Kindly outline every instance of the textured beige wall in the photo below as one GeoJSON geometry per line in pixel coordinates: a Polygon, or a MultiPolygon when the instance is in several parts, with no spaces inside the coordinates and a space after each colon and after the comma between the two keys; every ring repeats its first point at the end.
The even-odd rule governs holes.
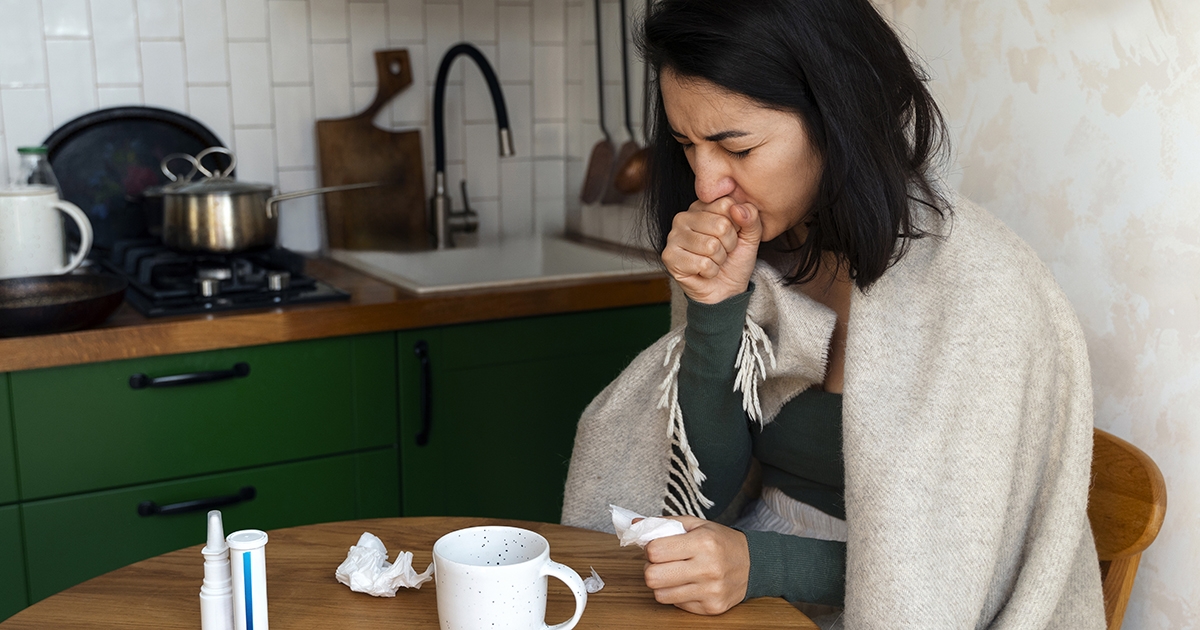
{"type": "Polygon", "coordinates": [[[1148,452],[1162,469],[1168,485],[1169,505],[1162,533],[1144,557],[1124,626],[1129,630],[1200,627],[1200,349],[1200,0],[894,0],[886,10],[935,76],[935,92],[952,128],[956,156],[947,179],[971,198],[992,210],[1034,246],[1073,302],[1087,335],[1093,372],[1097,425],[1124,437],[1148,452]]]}

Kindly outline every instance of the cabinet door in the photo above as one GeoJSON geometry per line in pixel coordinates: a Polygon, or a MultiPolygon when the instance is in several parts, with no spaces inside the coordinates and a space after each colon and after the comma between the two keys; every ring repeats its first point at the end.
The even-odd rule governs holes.
{"type": "Polygon", "coordinates": [[[398,336],[398,354],[401,367],[401,430],[402,500],[404,515],[471,515],[556,522],[560,519],[562,494],[578,417],[589,402],[643,349],[668,330],[669,308],[658,305],[404,332],[398,336]],[[423,370],[413,346],[422,342],[426,345],[432,394],[427,443],[418,445],[418,436],[427,429],[422,407],[423,370]]]}
{"type": "MultiPolygon", "coordinates": [[[[390,447],[359,453],[165,483],[25,503],[22,507],[29,572],[29,594],[34,602],[87,579],[140,560],[205,541],[207,508],[179,514],[139,516],[138,505],[148,500],[160,506],[237,493],[240,488],[253,485],[257,495],[251,500],[221,507],[226,533],[248,528],[268,530],[320,522],[399,515],[396,448],[390,447]]],[[[201,576],[202,557],[196,552],[196,576],[201,576]]],[[[347,548],[356,542],[348,539],[347,548]]]]}
{"type": "Polygon", "coordinates": [[[0,507],[0,622],[27,606],[23,548],[19,518],[19,506],[0,507]]]}
{"type": "Polygon", "coordinates": [[[31,500],[237,469],[395,444],[396,423],[394,334],[338,338],[11,373],[13,406],[22,500],[31,500]],[[157,377],[228,371],[240,362],[248,365],[248,375],[216,381],[193,380],[187,384],[168,387],[132,388],[130,378],[137,373],[157,377]]]}
{"type": "Polygon", "coordinates": [[[0,373],[0,505],[16,502],[18,498],[16,476],[16,465],[12,437],[13,433],[10,418],[9,379],[8,374],[0,373]]]}

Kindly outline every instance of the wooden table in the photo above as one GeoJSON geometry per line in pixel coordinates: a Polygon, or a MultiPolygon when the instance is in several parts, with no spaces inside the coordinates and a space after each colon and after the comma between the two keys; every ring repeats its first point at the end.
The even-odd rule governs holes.
{"type": "MultiPolygon", "coordinates": [[[[639,547],[619,547],[613,535],[552,524],[472,518],[429,517],[345,521],[271,531],[267,552],[269,622],[275,630],[346,628],[438,628],[435,587],[431,581],[418,590],[401,589],[395,598],[379,598],[353,592],[335,580],[334,571],[365,530],[382,538],[392,560],[401,549],[414,552],[414,567],[421,572],[431,561],[432,544],[443,534],[464,527],[494,524],[521,526],[540,533],[550,541],[551,557],[588,577],[593,566],[607,584],[600,592],[590,595],[578,629],[600,630],[698,628],[747,629],[777,628],[818,629],[808,618],[779,598],[752,599],[717,617],[699,616],[656,602],[642,579],[644,556],[639,547]]],[[[139,562],[93,579],[37,603],[0,624],[0,630],[59,628],[194,630],[200,629],[198,592],[204,575],[199,545],[139,562]]],[[[559,581],[551,579],[547,619],[553,624],[570,618],[575,600],[559,581]]]]}

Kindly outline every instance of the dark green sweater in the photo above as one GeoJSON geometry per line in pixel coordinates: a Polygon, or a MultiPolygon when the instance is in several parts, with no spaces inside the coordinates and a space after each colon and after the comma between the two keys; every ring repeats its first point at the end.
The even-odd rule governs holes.
{"type": "MultiPolygon", "coordinates": [[[[712,306],[689,301],[685,346],[679,376],[679,398],[689,442],[707,478],[701,489],[716,504],[705,512],[709,519],[721,513],[735,497],[749,468],[752,454],[763,464],[763,485],[776,487],[789,496],[844,520],[844,479],[841,440],[841,395],[809,389],[784,405],[775,419],[760,432],[743,411],[741,393],[733,390],[736,372],[734,366],[752,287],[746,292],[712,306]]],[[[747,597],[779,596],[791,601],[843,606],[845,583],[845,543],[818,540],[768,532],[745,531],[749,547],[751,564],[747,597]]]]}

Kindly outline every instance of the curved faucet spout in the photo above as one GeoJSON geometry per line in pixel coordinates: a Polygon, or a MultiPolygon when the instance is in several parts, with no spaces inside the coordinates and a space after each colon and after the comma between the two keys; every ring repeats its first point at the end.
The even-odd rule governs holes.
{"type": "Polygon", "coordinates": [[[446,83],[451,65],[458,56],[465,54],[472,58],[480,69],[488,85],[492,99],[499,131],[501,157],[514,155],[505,100],[496,74],[484,55],[479,49],[468,43],[459,43],[450,48],[442,58],[436,79],[433,106],[435,153],[435,173],[444,173],[446,166],[445,161],[444,104],[446,83]]]}

